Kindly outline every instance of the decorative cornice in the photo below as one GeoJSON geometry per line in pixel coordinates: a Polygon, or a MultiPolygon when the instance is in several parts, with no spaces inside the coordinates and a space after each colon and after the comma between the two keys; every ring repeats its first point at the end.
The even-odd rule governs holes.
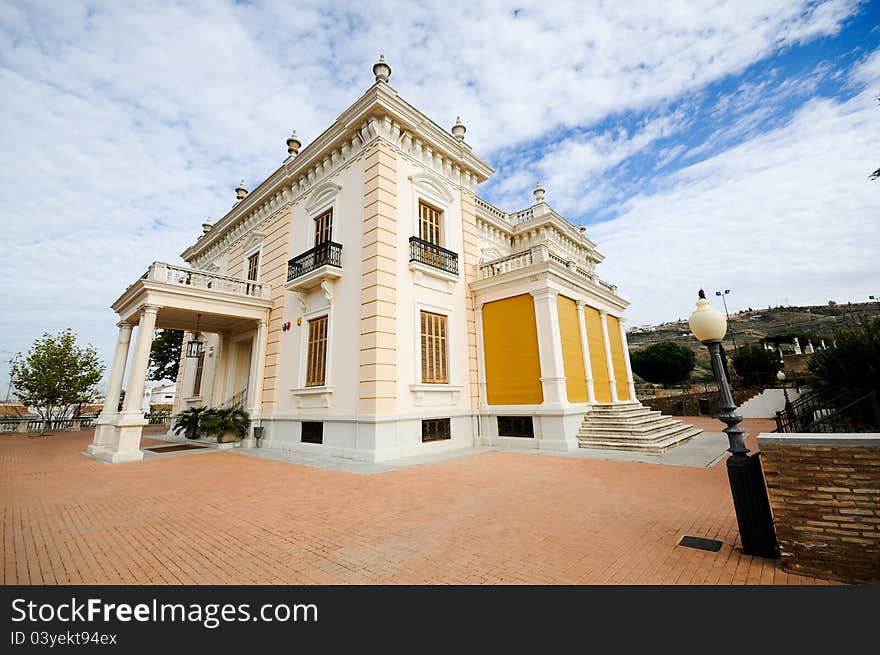
{"type": "Polygon", "coordinates": [[[228,244],[230,234],[237,238],[284,206],[289,206],[333,173],[350,163],[373,141],[383,138],[408,156],[420,161],[453,182],[472,190],[494,172],[490,166],[472,154],[470,146],[457,139],[406,102],[388,84],[376,83],[328,128],[294,158],[287,161],[236,205],[193,245],[180,254],[188,262],[211,259],[208,253],[221,243],[228,244]]]}

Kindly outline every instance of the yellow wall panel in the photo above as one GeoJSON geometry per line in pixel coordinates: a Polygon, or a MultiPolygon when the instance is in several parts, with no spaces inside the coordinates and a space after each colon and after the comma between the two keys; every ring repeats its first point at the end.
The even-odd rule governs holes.
{"type": "Polygon", "coordinates": [[[607,366],[600,315],[598,310],[585,305],[584,311],[591,365],[593,376],[595,395],[598,402],[606,403],[611,402],[610,383],[607,366]]]}
{"type": "Polygon", "coordinates": [[[533,296],[526,294],[485,304],[482,309],[484,350],[487,388],[487,401],[489,405],[540,404],[544,401],[540,378],[541,374],[533,296]]]}
{"type": "Polygon", "coordinates": [[[618,399],[622,401],[630,399],[625,364],[623,348],[620,332],[620,326],[618,318],[609,314],[607,317],[607,324],[610,346],[618,399]]]}
{"type": "Polygon", "coordinates": [[[587,402],[588,398],[581,340],[577,312],[577,307],[575,301],[563,296],[557,296],[557,305],[565,375],[566,375],[567,397],[569,402],[578,403],[587,402]]]}

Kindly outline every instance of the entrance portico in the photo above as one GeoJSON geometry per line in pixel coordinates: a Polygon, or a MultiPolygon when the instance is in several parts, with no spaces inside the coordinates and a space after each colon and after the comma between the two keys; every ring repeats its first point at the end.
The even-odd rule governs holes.
{"type": "Polygon", "coordinates": [[[103,411],[97,421],[93,442],[87,449],[87,454],[113,464],[143,459],[140,443],[142,428],[147,424],[141,406],[148,369],[153,336],[155,328],[202,332],[215,335],[215,353],[210,390],[203,395],[209,405],[218,404],[241,389],[226,389],[231,378],[223,373],[228,370],[235,371],[235,362],[229,362],[234,342],[250,341],[249,369],[247,373],[247,396],[244,403],[252,418],[257,418],[261,404],[262,366],[264,360],[267,321],[271,302],[262,284],[203,271],[156,262],[111,306],[120,318],[118,339],[109,378],[103,411]],[[133,327],[137,328],[123,407],[117,411],[129,357],[129,349],[133,327]]]}

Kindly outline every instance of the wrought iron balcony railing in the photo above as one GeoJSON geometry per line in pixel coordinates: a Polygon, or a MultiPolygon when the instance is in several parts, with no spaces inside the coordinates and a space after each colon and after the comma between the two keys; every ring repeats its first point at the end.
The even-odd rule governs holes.
{"type": "Polygon", "coordinates": [[[410,262],[416,262],[430,266],[454,275],[458,275],[458,254],[432,243],[414,236],[409,239],[410,245],[410,262]]]}
{"type": "Polygon", "coordinates": [[[288,267],[287,282],[293,280],[326,265],[333,266],[338,268],[342,267],[341,257],[342,245],[328,240],[288,261],[288,267]]]}

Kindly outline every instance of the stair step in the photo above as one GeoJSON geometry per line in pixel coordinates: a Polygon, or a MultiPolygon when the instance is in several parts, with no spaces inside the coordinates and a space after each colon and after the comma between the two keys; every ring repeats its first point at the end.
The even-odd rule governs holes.
{"type": "Polygon", "coordinates": [[[588,434],[594,432],[598,434],[610,433],[619,434],[631,434],[636,436],[658,432],[683,425],[688,425],[685,423],[666,421],[640,426],[602,424],[604,425],[582,425],[578,431],[578,434],[588,434]]]}
{"type": "Polygon", "coordinates": [[[589,440],[594,438],[598,439],[615,438],[623,438],[635,440],[652,440],[662,438],[669,435],[694,429],[698,429],[691,425],[683,423],[675,425],[669,425],[657,430],[640,432],[621,431],[607,430],[579,431],[577,435],[579,439],[589,440]]]}
{"type": "Polygon", "coordinates": [[[610,437],[602,438],[586,439],[579,434],[578,438],[580,447],[584,448],[607,449],[645,452],[659,454],[688,441],[702,433],[701,429],[688,426],[690,428],[658,436],[653,439],[639,439],[625,438],[615,439],[610,437]]]}
{"type": "Polygon", "coordinates": [[[600,419],[587,417],[582,423],[583,427],[593,425],[599,426],[612,425],[618,425],[637,428],[643,426],[647,426],[660,423],[679,420],[672,417],[664,416],[658,413],[654,415],[631,417],[598,418],[600,419]]]}

